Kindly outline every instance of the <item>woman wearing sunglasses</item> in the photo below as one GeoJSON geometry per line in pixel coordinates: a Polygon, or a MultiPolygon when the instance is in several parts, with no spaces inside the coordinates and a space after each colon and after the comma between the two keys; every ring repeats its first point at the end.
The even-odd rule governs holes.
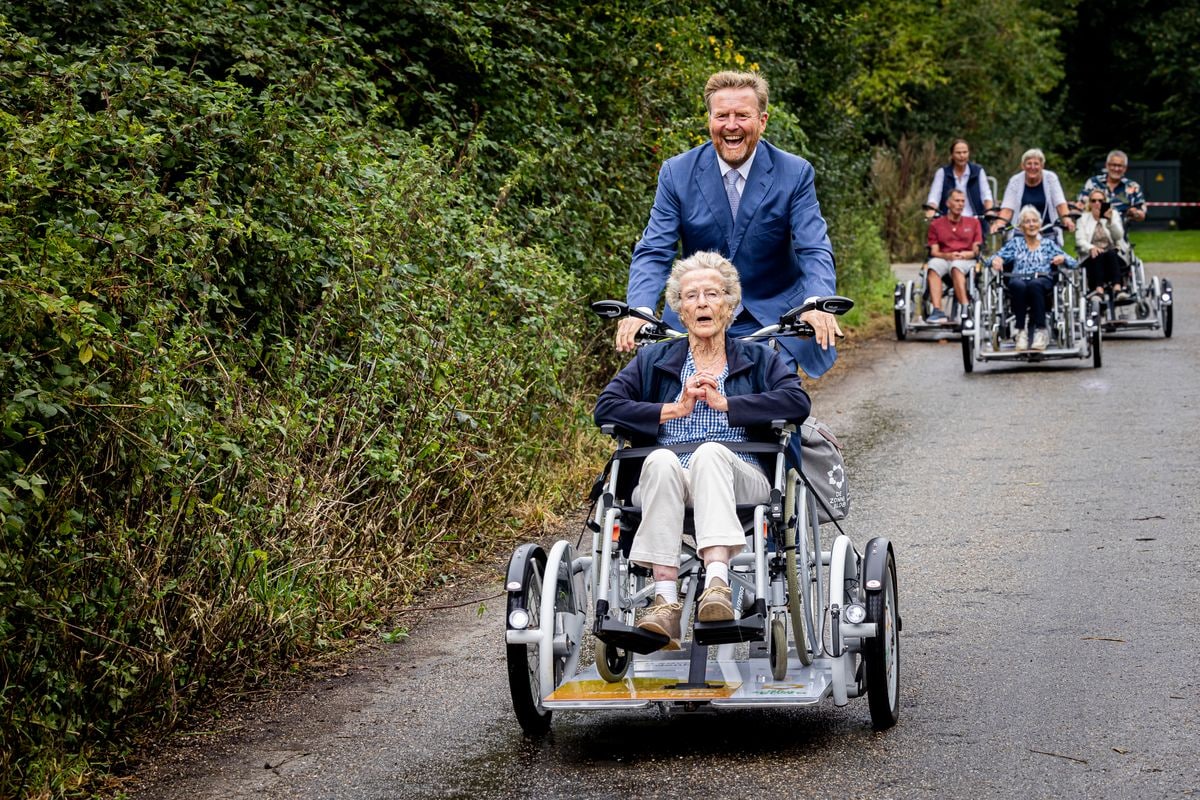
{"type": "Polygon", "coordinates": [[[1091,293],[1103,300],[1108,289],[1114,293],[1113,299],[1118,301],[1127,299],[1128,295],[1121,283],[1124,266],[1122,250],[1124,243],[1124,231],[1121,218],[1110,206],[1103,191],[1096,189],[1088,194],[1086,211],[1077,222],[1075,231],[1077,252],[1086,271],[1088,288],[1091,293]]]}

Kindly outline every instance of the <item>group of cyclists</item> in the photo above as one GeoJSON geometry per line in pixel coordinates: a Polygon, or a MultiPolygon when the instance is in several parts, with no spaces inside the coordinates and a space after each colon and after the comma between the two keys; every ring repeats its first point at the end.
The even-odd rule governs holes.
{"type": "Polygon", "coordinates": [[[1022,170],[1009,178],[1001,202],[997,207],[984,169],[971,161],[968,141],[955,138],[950,149],[950,161],[934,174],[926,204],[928,258],[925,275],[932,308],[926,322],[946,322],[942,306],[942,281],[949,280],[960,306],[969,304],[967,282],[982,250],[986,224],[990,233],[1012,230],[1021,235],[1013,235],[989,262],[992,269],[1010,271],[1009,288],[1018,317],[1013,342],[1016,350],[1045,350],[1048,340],[1044,310],[1045,284],[1057,266],[1076,266],[1076,260],[1063,250],[1063,231],[1074,233],[1078,265],[1086,269],[1088,293],[1102,302],[1129,300],[1124,280],[1132,259],[1123,220],[1145,220],[1146,201],[1140,185],[1127,177],[1128,155],[1117,149],[1108,153],[1103,171],[1089,178],[1073,201],[1069,202],[1057,174],[1045,168],[1045,154],[1037,148],[1027,150],[1021,157],[1022,170]],[[1055,225],[1052,235],[1041,235],[1047,225],[1055,225]],[[1032,336],[1026,326],[1026,319],[1032,327],[1032,336]]]}

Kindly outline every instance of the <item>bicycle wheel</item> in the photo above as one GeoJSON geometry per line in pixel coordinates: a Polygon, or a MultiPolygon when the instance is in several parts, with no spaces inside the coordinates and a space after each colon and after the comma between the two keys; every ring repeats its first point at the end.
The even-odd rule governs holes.
{"type": "Polygon", "coordinates": [[[878,624],[878,634],[866,640],[863,652],[867,682],[867,694],[873,726],[877,729],[883,729],[893,726],[898,721],[899,707],[899,622],[897,613],[896,596],[895,566],[893,557],[889,553],[884,574],[884,585],[880,591],[869,593],[867,597],[867,619],[878,624]]]}
{"type": "MultiPolygon", "coordinates": [[[[551,725],[552,711],[542,706],[543,690],[540,677],[538,648],[531,644],[507,644],[506,649],[507,671],[514,712],[522,729],[527,735],[536,736],[546,733],[551,725]]],[[[540,617],[544,564],[543,559],[530,557],[526,564],[522,592],[509,595],[510,612],[519,604],[527,611],[531,624],[537,624],[540,617]]],[[[555,681],[561,680],[564,659],[555,659],[555,681]]]]}
{"type": "Polygon", "coordinates": [[[807,513],[801,513],[805,492],[798,479],[793,478],[789,487],[789,499],[788,508],[793,516],[785,525],[785,565],[789,615],[799,662],[806,666],[812,663],[811,640],[809,634],[810,626],[805,614],[812,610],[810,588],[812,584],[809,566],[811,555],[808,536],[798,536],[798,529],[807,519],[807,513]]]}

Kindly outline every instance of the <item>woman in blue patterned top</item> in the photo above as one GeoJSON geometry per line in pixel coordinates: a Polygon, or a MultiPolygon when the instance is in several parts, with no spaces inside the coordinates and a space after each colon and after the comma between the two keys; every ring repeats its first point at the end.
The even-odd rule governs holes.
{"type": "Polygon", "coordinates": [[[745,547],[745,535],[735,505],[763,502],[769,497],[770,485],[760,463],[750,454],[736,454],[720,443],[766,438],[773,420],[803,421],[811,406],[795,371],[788,368],[778,353],[765,345],[725,336],[742,296],[736,267],[720,253],[703,251],[675,263],[666,285],[666,301],[683,322],[689,336],[644,347],[601,393],[593,416],[598,425],[615,424],[633,433],[635,445],[703,443],[691,453],[677,454],[667,449],[655,450],[645,460],[633,500],[642,506],[642,517],[630,551],[630,559],[653,570],[656,599],[637,626],[668,637],[667,649],[679,648],[682,609],[677,584],[685,507],[693,507],[697,550],[705,565],[705,587],[696,614],[701,622],[733,620],[727,563],[745,547]]]}
{"type": "Polygon", "coordinates": [[[1019,351],[1030,349],[1029,336],[1026,328],[1027,316],[1034,329],[1032,349],[1039,351],[1047,349],[1049,333],[1046,327],[1046,296],[1054,284],[1053,267],[1060,266],[1075,267],[1076,260],[1065,253],[1054,240],[1040,236],[1041,214],[1035,206],[1027,205],[1022,208],[1018,217],[1021,236],[1015,236],[1004,245],[992,260],[992,268],[997,271],[1010,264],[1012,269],[1008,289],[1016,322],[1015,349],[1019,351]]]}

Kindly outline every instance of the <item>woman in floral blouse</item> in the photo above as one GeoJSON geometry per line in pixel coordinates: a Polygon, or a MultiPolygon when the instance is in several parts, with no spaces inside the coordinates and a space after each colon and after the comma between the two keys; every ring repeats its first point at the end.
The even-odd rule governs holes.
{"type": "Polygon", "coordinates": [[[1025,205],[1020,211],[1018,218],[1021,236],[1015,236],[1006,243],[992,260],[992,268],[999,272],[1006,265],[1011,265],[1012,270],[1008,288],[1016,323],[1015,347],[1019,352],[1030,349],[1029,335],[1026,328],[1027,317],[1033,328],[1032,350],[1045,350],[1049,341],[1049,333],[1046,327],[1046,296],[1054,284],[1053,268],[1062,265],[1073,268],[1077,261],[1064,252],[1054,240],[1040,236],[1041,214],[1033,205],[1025,205]]]}

